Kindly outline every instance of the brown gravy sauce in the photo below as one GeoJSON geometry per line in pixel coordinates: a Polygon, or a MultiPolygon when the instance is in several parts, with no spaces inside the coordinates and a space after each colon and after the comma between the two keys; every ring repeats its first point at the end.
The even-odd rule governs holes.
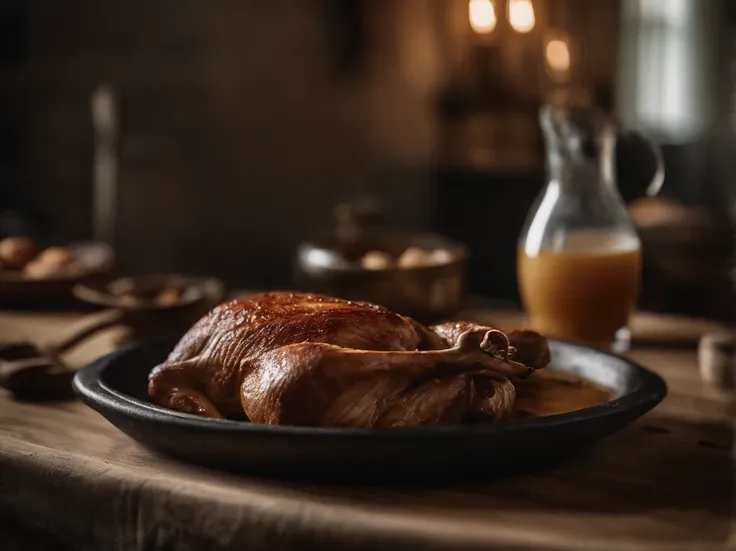
{"type": "Polygon", "coordinates": [[[514,407],[514,418],[520,418],[541,417],[570,412],[594,406],[614,399],[616,396],[613,390],[600,386],[581,378],[550,368],[545,368],[534,373],[525,380],[515,382],[516,390],[516,401],[514,407]]]}

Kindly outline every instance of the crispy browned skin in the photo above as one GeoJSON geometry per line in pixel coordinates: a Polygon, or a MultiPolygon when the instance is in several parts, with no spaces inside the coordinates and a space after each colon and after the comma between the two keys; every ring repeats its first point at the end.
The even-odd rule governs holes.
{"type": "Polygon", "coordinates": [[[154,401],[163,406],[208,417],[238,418],[245,413],[251,421],[268,424],[358,427],[418,426],[469,421],[491,421],[507,417],[514,402],[514,387],[507,377],[522,376],[550,362],[546,339],[535,333],[508,333],[466,322],[455,322],[428,328],[379,306],[311,294],[273,292],[244,297],[221,304],[193,326],[172,351],[165,363],[155,368],[149,376],[149,392],[154,401]],[[516,361],[523,356],[528,364],[516,361]]]}

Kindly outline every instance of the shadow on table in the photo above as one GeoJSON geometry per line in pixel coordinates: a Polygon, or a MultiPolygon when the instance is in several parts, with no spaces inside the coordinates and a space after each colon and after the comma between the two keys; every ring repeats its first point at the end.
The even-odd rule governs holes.
{"type": "MultiPolygon", "coordinates": [[[[433,508],[472,510],[511,509],[518,506],[548,511],[578,510],[594,513],[631,513],[653,510],[704,510],[721,518],[731,518],[734,487],[734,463],[731,456],[733,441],[733,428],[725,423],[691,423],[651,415],[573,458],[556,460],[552,465],[538,465],[523,472],[501,474],[469,472],[450,480],[417,484],[394,484],[390,487],[376,487],[359,495],[374,504],[387,504],[421,508],[429,502],[433,508]]],[[[336,487],[310,486],[310,490],[325,494],[356,496],[357,490],[354,486],[348,495],[336,487]]]]}
{"type": "MultiPolygon", "coordinates": [[[[453,473],[440,473],[433,480],[430,473],[414,482],[399,482],[388,472],[385,480],[373,480],[359,485],[331,480],[262,480],[267,484],[302,489],[318,496],[346,497],[370,505],[386,505],[421,508],[430,503],[433,508],[454,508],[486,510],[497,508],[507,511],[517,504],[546,511],[578,510],[607,513],[659,510],[704,510],[723,518],[731,516],[734,475],[734,464],[731,458],[734,430],[726,423],[690,423],[654,415],[650,415],[590,449],[580,451],[575,457],[561,458],[548,462],[543,457],[535,466],[526,465],[513,472],[480,472],[470,469],[453,473]]],[[[240,477],[232,475],[236,484],[240,477]]]]}
{"type": "Polygon", "coordinates": [[[77,551],[72,548],[62,543],[50,535],[26,524],[16,518],[6,514],[0,513],[0,539],[3,551],[77,551]]]}

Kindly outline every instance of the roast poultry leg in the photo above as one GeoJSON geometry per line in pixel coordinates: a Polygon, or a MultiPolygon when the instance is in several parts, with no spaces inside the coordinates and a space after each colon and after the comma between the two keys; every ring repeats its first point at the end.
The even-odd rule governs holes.
{"type": "Polygon", "coordinates": [[[481,421],[485,422],[502,420],[510,415],[515,399],[515,387],[509,380],[500,375],[485,371],[468,373],[456,377],[434,378],[416,387],[411,387],[401,393],[376,422],[375,427],[389,427],[449,424],[458,424],[481,421]]]}
{"type": "Polygon", "coordinates": [[[431,326],[430,330],[448,343],[455,343],[463,335],[469,333],[477,335],[481,334],[490,336],[481,347],[497,349],[496,356],[501,357],[513,364],[521,365],[534,369],[542,368],[548,365],[550,361],[550,353],[547,340],[538,333],[531,331],[513,331],[506,333],[498,331],[492,331],[490,327],[470,322],[458,321],[431,326]]]}
{"type": "Polygon", "coordinates": [[[323,343],[307,342],[280,347],[260,359],[259,364],[248,370],[241,386],[241,399],[244,410],[252,421],[267,424],[370,427],[379,426],[417,426],[435,424],[450,416],[459,402],[473,404],[475,414],[492,419],[504,418],[509,412],[515,397],[514,386],[504,377],[528,374],[530,368],[507,359],[511,350],[503,332],[484,328],[483,332],[471,330],[461,334],[452,348],[441,350],[395,351],[378,351],[351,349],[323,343]]]}
{"type": "Polygon", "coordinates": [[[150,375],[149,392],[154,400],[158,403],[163,403],[173,409],[183,412],[211,418],[225,418],[221,411],[205,393],[205,382],[209,374],[206,365],[198,358],[174,362],[167,362],[156,367],[150,375]]]}

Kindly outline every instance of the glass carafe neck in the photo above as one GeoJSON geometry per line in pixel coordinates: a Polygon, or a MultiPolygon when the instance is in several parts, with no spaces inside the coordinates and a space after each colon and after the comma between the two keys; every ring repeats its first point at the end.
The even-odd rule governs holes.
{"type": "Polygon", "coordinates": [[[639,241],[615,182],[613,154],[615,139],[614,127],[605,116],[592,110],[574,111],[546,107],[539,113],[547,145],[548,184],[540,194],[529,215],[520,239],[525,253],[534,257],[543,251],[593,251],[601,249],[615,250],[638,248],[639,241]]]}
{"type": "Polygon", "coordinates": [[[598,111],[586,109],[561,109],[547,106],[541,110],[540,119],[547,147],[547,164],[550,184],[560,186],[562,192],[581,193],[594,193],[606,190],[616,193],[613,165],[615,142],[615,131],[613,125],[598,111]]]}

